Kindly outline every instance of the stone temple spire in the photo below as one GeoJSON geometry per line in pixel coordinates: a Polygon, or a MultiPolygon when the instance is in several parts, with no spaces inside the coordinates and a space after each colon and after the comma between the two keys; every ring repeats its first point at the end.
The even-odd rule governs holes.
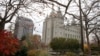
{"type": "Polygon", "coordinates": [[[50,9],[52,9],[51,13],[54,13],[55,8],[54,10],[54,4],[52,4],[52,8],[50,9]]]}
{"type": "Polygon", "coordinates": [[[50,14],[50,17],[55,17],[56,14],[54,10],[54,4],[52,4],[52,10],[50,14]]]}
{"type": "Polygon", "coordinates": [[[52,11],[54,11],[54,4],[52,2],[52,11]]]}
{"type": "Polygon", "coordinates": [[[62,17],[62,15],[60,7],[58,7],[58,9],[57,13],[58,17],[62,17]]]}
{"type": "Polygon", "coordinates": [[[56,12],[61,13],[60,7],[58,7],[58,11],[56,12]]]}

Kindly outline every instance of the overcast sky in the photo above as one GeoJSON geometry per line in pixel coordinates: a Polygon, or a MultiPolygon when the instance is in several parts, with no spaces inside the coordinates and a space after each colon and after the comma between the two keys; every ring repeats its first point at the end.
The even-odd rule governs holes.
{"type": "MultiPolygon", "coordinates": [[[[52,5],[48,5],[47,7],[47,5],[39,4],[33,4],[33,6],[30,6],[35,10],[33,11],[27,10],[32,13],[27,13],[19,12],[21,17],[22,16],[23,16],[33,20],[33,22],[35,26],[34,25],[35,30],[33,30],[33,34],[38,34],[42,35],[43,23],[47,15],[49,15],[52,10],[53,7],[57,12],[58,8],[59,6],[60,8],[63,13],[65,10],[63,7],[57,5],[56,3],[54,8],[52,5]]],[[[62,0],[57,0],[64,4],[67,4],[69,2],[64,2],[67,0],[60,1],[62,0]]],[[[8,29],[10,24],[9,22],[8,25],[7,23],[5,28],[8,29]]],[[[15,16],[15,19],[12,20],[13,23],[15,23],[16,18],[15,16]]],[[[76,8],[72,7],[74,8],[68,8],[72,10],[73,9],[78,9],[76,8]]],[[[73,5],[73,4],[72,3],[72,5],[73,5]]],[[[74,12],[73,11],[73,13],[74,13],[74,12]]],[[[67,14],[67,16],[68,16],[68,15],[67,14]]],[[[69,16],[69,18],[70,18],[70,17],[69,16]]]]}
{"type": "MultiPolygon", "coordinates": [[[[24,16],[25,17],[33,20],[35,30],[33,30],[33,34],[38,34],[42,35],[43,23],[43,22],[45,19],[47,15],[49,15],[52,10],[52,7],[56,10],[59,9],[57,8],[61,6],[55,5],[55,7],[54,7],[51,5],[50,5],[46,6],[48,5],[38,4],[34,3],[33,6],[30,7],[33,8],[33,11],[29,10],[28,11],[32,13],[26,13],[19,11],[19,15],[22,16],[24,16]]],[[[10,24],[11,23],[7,23],[5,29],[8,29],[10,24]]],[[[15,24],[16,17],[14,17],[14,19],[10,22],[13,22],[15,24]]],[[[61,7],[61,11],[62,9],[64,12],[64,8],[61,7]]],[[[67,3],[63,1],[62,1],[61,3],[67,3]]],[[[58,0],[60,1],[62,0],[58,0]]],[[[66,1],[67,0],[65,0],[65,1],[66,1]]]]}
{"type": "MultiPolygon", "coordinates": [[[[29,13],[23,13],[23,12],[20,12],[20,16],[28,17],[27,18],[32,19],[35,26],[34,26],[34,28],[37,28],[35,30],[33,30],[33,34],[39,34],[42,35],[42,29],[43,29],[43,22],[48,14],[49,15],[52,10],[51,8],[53,7],[50,5],[49,6],[43,5],[43,4],[33,4],[33,6],[31,6],[34,9],[34,11],[30,11],[31,13],[29,14],[29,13]]],[[[71,3],[70,7],[70,6],[68,11],[76,14],[79,15],[79,12],[77,12],[79,8],[78,7],[75,7],[75,4],[74,3],[71,3]],[[74,6],[74,7],[73,7],[74,6]],[[77,13],[76,12],[77,12],[77,13]]],[[[58,7],[60,7],[62,12],[62,15],[65,10],[63,7],[60,7],[60,6],[56,5],[56,7],[54,7],[56,11],[58,7]]],[[[68,2],[66,2],[66,0],[63,0],[63,1],[59,0],[62,3],[66,5],[68,2]]],[[[8,24],[7,23],[5,28],[8,29],[9,26],[9,23],[8,24]]],[[[14,24],[16,19],[13,19],[12,22],[14,22],[14,24]]],[[[68,17],[68,15],[67,15],[67,18],[70,18],[71,19],[71,17],[70,16],[68,17]]],[[[84,7],[83,5],[82,7],[84,7]]],[[[78,1],[78,0],[77,0],[78,1]]],[[[89,4],[89,3],[88,3],[89,4]]],[[[29,10],[28,10],[29,11],[29,10]]]]}
{"type": "MultiPolygon", "coordinates": [[[[36,7],[39,6],[41,5],[37,5],[35,4],[34,8],[35,10],[35,6],[37,11],[32,11],[32,13],[28,14],[30,13],[25,13],[21,12],[20,16],[22,16],[33,20],[35,30],[33,30],[33,34],[37,34],[42,35],[42,31],[43,21],[44,21],[46,16],[51,12],[51,9],[49,8],[45,8],[43,9],[42,7],[36,7]]],[[[5,29],[9,29],[10,23],[7,23],[5,29]]],[[[11,22],[13,22],[15,25],[16,16],[15,18],[14,16],[15,20],[14,18],[11,22]]]]}

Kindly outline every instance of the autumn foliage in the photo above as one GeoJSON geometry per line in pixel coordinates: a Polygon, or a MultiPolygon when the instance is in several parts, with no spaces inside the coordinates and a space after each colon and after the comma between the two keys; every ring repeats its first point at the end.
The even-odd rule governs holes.
{"type": "Polygon", "coordinates": [[[11,32],[4,30],[0,30],[0,56],[9,56],[13,55],[18,51],[19,45],[19,41],[15,38],[13,36],[11,32]]]}
{"type": "Polygon", "coordinates": [[[89,48],[87,44],[84,44],[84,51],[86,54],[89,53],[89,48]]]}

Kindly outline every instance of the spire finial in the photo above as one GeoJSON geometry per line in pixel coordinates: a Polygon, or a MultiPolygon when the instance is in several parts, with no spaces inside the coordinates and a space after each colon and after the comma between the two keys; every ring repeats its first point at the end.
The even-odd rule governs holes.
{"type": "Polygon", "coordinates": [[[58,12],[61,12],[61,8],[59,6],[58,8],[58,12]]]}
{"type": "Polygon", "coordinates": [[[60,7],[58,7],[58,11],[60,11],[60,7]]]}
{"type": "Polygon", "coordinates": [[[54,10],[54,4],[52,2],[52,10],[54,10]]]}

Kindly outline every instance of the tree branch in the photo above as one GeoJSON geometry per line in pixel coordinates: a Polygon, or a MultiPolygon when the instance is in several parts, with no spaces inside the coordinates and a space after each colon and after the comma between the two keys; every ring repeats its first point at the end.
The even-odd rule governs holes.
{"type": "Polygon", "coordinates": [[[89,10],[86,15],[88,15],[92,9],[93,7],[98,1],[96,1],[92,3],[89,9],[89,10]]]}
{"type": "Polygon", "coordinates": [[[20,7],[22,5],[20,4],[21,2],[20,0],[19,3],[17,6],[18,7],[14,9],[16,10],[12,11],[14,12],[10,14],[12,14],[9,19],[5,21],[6,23],[11,21],[14,16],[20,7]]]}
{"type": "Polygon", "coordinates": [[[54,0],[48,0],[55,3],[64,7],[66,7],[66,5],[64,5],[54,0]]]}
{"type": "Polygon", "coordinates": [[[66,15],[68,8],[72,1],[73,0],[70,0],[67,5],[66,7],[64,17],[66,15]]]}
{"type": "Polygon", "coordinates": [[[95,16],[89,20],[87,21],[89,22],[96,18],[100,16],[100,14],[99,14],[95,16]]]}

